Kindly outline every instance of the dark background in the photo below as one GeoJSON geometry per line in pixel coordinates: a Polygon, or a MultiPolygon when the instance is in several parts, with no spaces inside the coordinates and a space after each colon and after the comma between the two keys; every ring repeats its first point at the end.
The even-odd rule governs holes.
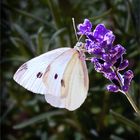
{"type": "Polygon", "coordinates": [[[135,76],[131,86],[130,93],[136,104],[140,106],[140,93],[139,95],[140,87],[140,62],[140,13],[140,0],[13,0],[3,0],[1,3],[1,22],[0,26],[1,34],[1,62],[1,80],[0,84],[1,88],[1,94],[0,98],[1,112],[0,122],[1,128],[1,139],[4,140],[67,140],[136,140],[140,139],[140,118],[136,116],[134,111],[130,104],[124,95],[120,93],[110,93],[105,90],[105,86],[109,83],[103,76],[95,71],[91,63],[87,62],[90,81],[90,87],[87,99],[81,107],[75,111],[71,112],[64,109],[60,109],[52,107],[47,103],[42,95],[36,95],[31,93],[15,83],[12,78],[18,67],[26,61],[40,54],[50,50],[64,46],[74,46],[76,42],[71,18],[74,17],[77,24],[82,22],[86,18],[91,19],[94,27],[99,23],[104,23],[108,29],[112,30],[116,36],[115,44],[120,43],[126,48],[127,52],[125,56],[130,62],[129,69],[133,70],[135,76]]]}

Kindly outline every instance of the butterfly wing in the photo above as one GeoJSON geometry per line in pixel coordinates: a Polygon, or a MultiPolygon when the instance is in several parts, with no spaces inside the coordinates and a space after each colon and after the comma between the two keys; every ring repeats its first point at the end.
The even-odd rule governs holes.
{"type": "Polygon", "coordinates": [[[76,53],[71,60],[68,65],[66,71],[65,69],[64,78],[65,86],[62,86],[61,90],[63,102],[64,102],[65,106],[68,110],[74,110],[80,107],[81,104],[83,103],[87,96],[89,86],[89,82],[87,69],[86,65],[85,60],[81,59],[81,55],[80,57],[78,53],[76,53]],[[64,96],[64,100],[63,98],[64,96]]]}
{"type": "Polygon", "coordinates": [[[60,48],[52,51],[50,51],[32,59],[25,63],[18,69],[13,78],[17,83],[21,85],[25,88],[35,93],[46,94],[48,90],[44,84],[42,79],[46,71],[46,69],[49,69],[50,64],[57,58],[65,52],[72,48],[60,48]]]}
{"type": "Polygon", "coordinates": [[[69,110],[74,110],[80,106],[84,101],[87,95],[88,89],[88,77],[87,68],[85,62],[85,60],[80,59],[81,55],[75,49],[67,48],[60,48],[62,49],[57,49],[46,53],[35,58],[23,64],[17,71],[14,76],[14,80],[21,85],[27,89],[35,93],[38,93],[45,94],[45,98],[47,102],[51,104],[53,106],[62,108],[66,108],[69,110]]]}
{"type": "Polygon", "coordinates": [[[46,100],[49,103],[53,106],[58,107],[64,108],[64,106],[65,105],[61,104],[61,99],[60,101],[61,95],[61,87],[63,79],[63,75],[68,64],[72,57],[75,52],[75,50],[73,49],[68,49],[70,50],[66,51],[60,56],[52,62],[46,70],[45,73],[43,77],[43,81],[48,90],[47,94],[45,94],[46,100]]]}
{"type": "Polygon", "coordinates": [[[84,101],[87,95],[88,89],[88,75],[87,68],[85,62],[85,60],[80,59],[80,55],[76,50],[72,49],[64,53],[56,60],[50,66],[50,70],[47,70],[47,72],[44,76],[44,82],[45,84],[48,88],[48,92],[45,96],[46,101],[52,105],[53,106],[62,108],[66,108],[69,110],[74,110],[80,106],[84,101]],[[56,79],[56,80],[53,79],[57,78],[56,79]],[[57,77],[56,75],[57,73],[57,77]]]}

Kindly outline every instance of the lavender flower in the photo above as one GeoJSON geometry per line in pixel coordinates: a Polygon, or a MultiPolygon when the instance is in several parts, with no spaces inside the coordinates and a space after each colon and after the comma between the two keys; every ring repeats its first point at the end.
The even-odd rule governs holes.
{"type": "Polygon", "coordinates": [[[89,32],[90,32],[92,27],[92,23],[87,19],[85,19],[83,24],[79,24],[77,27],[79,31],[78,34],[80,35],[84,35],[85,33],[85,35],[89,32]]]}
{"type": "Polygon", "coordinates": [[[92,32],[92,26],[91,22],[87,19],[85,19],[83,24],[80,24],[76,27],[78,27],[78,32],[77,34],[86,36],[85,44],[85,48],[89,54],[93,55],[91,59],[91,61],[94,65],[95,70],[100,73],[102,73],[105,78],[109,79],[109,80],[113,83],[107,86],[107,90],[112,92],[116,92],[120,91],[124,93],[128,92],[132,78],[133,78],[133,72],[130,70],[127,71],[122,74],[120,73],[121,71],[126,69],[129,63],[128,60],[124,59],[123,60],[123,56],[126,52],[126,49],[122,46],[120,44],[114,45],[115,36],[112,31],[107,29],[104,25],[105,24],[98,24],[92,32]]]}

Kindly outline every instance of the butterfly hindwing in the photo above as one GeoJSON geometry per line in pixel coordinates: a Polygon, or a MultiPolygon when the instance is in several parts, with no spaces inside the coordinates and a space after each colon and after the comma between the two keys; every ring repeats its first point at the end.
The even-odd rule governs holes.
{"type": "Polygon", "coordinates": [[[65,70],[66,69],[68,64],[72,57],[76,52],[74,49],[69,49],[71,50],[66,51],[51,63],[48,68],[47,68],[45,73],[43,77],[43,81],[48,90],[47,94],[45,94],[46,100],[49,103],[54,106],[59,107],[64,107],[63,103],[62,105],[61,103],[61,99],[60,101],[61,95],[61,87],[63,83],[63,77],[65,70]]]}
{"type": "MultiPolygon", "coordinates": [[[[60,70],[61,73],[59,81],[58,80],[56,84],[50,83],[50,94],[46,94],[45,97],[45,98],[51,105],[62,108],[66,108],[69,110],[74,110],[80,106],[84,101],[87,95],[88,89],[88,79],[87,68],[84,60],[81,59],[80,56],[79,52],[73,49],[74,52],[70,54],[70,52],[63,54],[63,57],[62,54],[59,58],[61,61],[68,55],[70,59],[67,62],[64,60],[65,64],[62,69],[61,67],[60,70]]],[[[54,64],[55,66],[56,64],[56,59],[54,64]]],[[[50,81],[49,79],[48,83],[50,81]]],[[[52,68],[51,71],[52,73],[52,68]]],[[[58,61],[59,63],[59,60],[58,61]]]]}
{"type": "Polygon", "coordinates": [[[71,60],[65,71],[63,78],[65,85],[65,86],[61,88],[61,91],[62,95],[67,95],[64,99],[62,98],[64,100],[65,106],[68,110],[74,110],[78,108],[83,103],[87,96],[89,83],[87,82],[89,81],[88,78],[87,68],[85,62],[85,60],[81,59],[81,55],[78,53],[76,53],[71,60]],[[72,76],[69,76],[70,75],[72,76]]]}

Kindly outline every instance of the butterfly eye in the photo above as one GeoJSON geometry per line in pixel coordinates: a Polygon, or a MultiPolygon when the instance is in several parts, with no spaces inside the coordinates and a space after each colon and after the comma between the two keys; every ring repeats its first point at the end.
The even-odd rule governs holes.
{"type": "Polygon", "coordinates": [[[57,73],[54,75],[54,79],[57,79],[58,78],[58,74],[57,73]]]}

